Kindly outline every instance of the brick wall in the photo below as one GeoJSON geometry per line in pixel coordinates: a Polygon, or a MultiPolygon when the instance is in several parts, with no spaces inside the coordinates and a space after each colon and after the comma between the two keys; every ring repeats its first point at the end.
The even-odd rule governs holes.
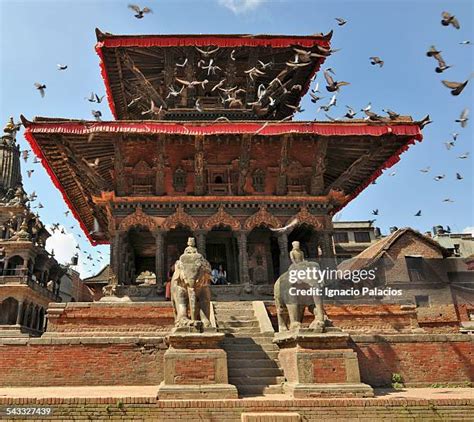
{"type": "Polygon", "coordinates": [[[299,416],[298,420],[310,422],[339,420],[347,422],[365,420],[442,420],[471,421],[474,410],[474,399],[408,399],[404,398],[348,399],[311,399],[307,400],[269,399],[221,400],[173,400],[157,401],[153,398],[145,397],[102,398],[42,399],[33,400],[0,398],[0,406],[35,406],[42,407],[51,406],[53,410],[52,416],[41,420],[151,420],[160,422],[205,421],[215,421],[238,422],[244,421],[281,422],[280,415],[294,414],[299,416]],[[251,416],[258,415],[258,419],[247,419],[251,416]]]}
{"type": "Polygon", "coordinates": [[[466,335],[438,335],[359,336],[353,336],[355,347],[358,357],[362,381],[375,387],[390,385],[392,374],[396,373],[401,375],[406,385],[421,386],[429,386],[436,383],[455,383],[474,382],[474,339],[466,335]]]}
{"type": "MultiPolygon", "coordinates": [[[[399,305],[383,304],[375,305],[342,305],[325,304],[325,312],[331,320],[334,326],[342,329],[347,332],[363,332],[386,333],[409,333],[418,326],[417,319],[417,311],[412,307],[402,307],[399,305]]],[[[267,311],[274,327],[278,328],[275,305],[266,302],[267,311]]],[[[307,326],[315,318],[306,309],[304,322],[307,326]]]]}
{"type": "Polygon", "coordinates": [[[322,359],[318,359],[313,361],[313,379],[317,382],[340,383],[346,382],[346,372],[345,359],[341,358],[326,358],[322,359]]]}
{"type": "Polygon", "coordinates": [[[192,360],[186,359],[180,360],[176,360],[175,367],[175,384],[207,384],[214,383],[216,378],[215,369],[215,364],[214,360],[197,358],[192,360]]]}
{"type": "Polygon", "coordinates": [[[170,303],[114,303],[110,304],[101,302],[93,303],[78,303],[56,304],[48,309],[48,333],[74,333],[78,335],[83,332],[95,332],[100,331],[117,332],[158,332],[169,331],[174,325],[173,311],[170,303]]]}
{"type": "Polygon", "coordinates": [[[147,340],[149,343],[141,343],[132,339],[114,343],[106,339],[87,339],[52,340],[52,344],[48,344],[42,339],[28,340],[3,340],[0,344],[0,386],[52,386],[85,385],[158,385],[163,378],[163,354],[167,348],[162,339],[147,340]]]}
{"type": "MultiPolygon", "coordinates": [[[[162,337],[145,339],[131,338],[11,339],[0,339],[0,386],[118,385],[159,385],[163,378],[163,356],[167,348],[162,337]]],[[[425,335],[359,335],[353,336],[354,348],[358,356],[362,381],[373,386],[383,386],[391,384],[392,373],[400,373],[407,385],[429,385],[437,383],[474,383],[474,338],[466,335],[425,335]]],[[[202,370],[202,363],[197,363],[193,368],[202,370]]],[[[189,364],[189,370],[194,370],[189,364]]]]}

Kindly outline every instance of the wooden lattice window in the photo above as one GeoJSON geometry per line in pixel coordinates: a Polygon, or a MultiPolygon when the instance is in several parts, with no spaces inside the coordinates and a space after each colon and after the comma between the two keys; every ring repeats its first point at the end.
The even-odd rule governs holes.
{"type": "Polygon", "coordinates": [[[186,172],[181,168],[177,168],[174,173],[173,178],[173,184],[175,191],[180,192],[184,192],[186,187],[186,172]]]}
{"type": "Polygon", "coordinates": [[[255,191],[258,192],[264,192],[265,190],[265,173],[263,169],[258,169],[254,172],[253,177],[253,186],[255,191]]]}

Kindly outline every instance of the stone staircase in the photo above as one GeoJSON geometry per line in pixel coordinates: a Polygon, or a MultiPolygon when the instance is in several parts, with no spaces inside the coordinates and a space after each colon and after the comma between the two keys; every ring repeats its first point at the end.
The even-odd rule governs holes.
{"type": "Polygon", "coordinates": [[[258,321],[254,313],[252,302],[239,302],[214,302],[214,308],[218,331],[226,334],[223,344],[223,348],[227,352],[229,383],[236,386],[241,396],[277,394],[282,394],[282,384],[285,379],[278,361],[278,347],[272,343],[273,333],[261,333],[258,321]]]}

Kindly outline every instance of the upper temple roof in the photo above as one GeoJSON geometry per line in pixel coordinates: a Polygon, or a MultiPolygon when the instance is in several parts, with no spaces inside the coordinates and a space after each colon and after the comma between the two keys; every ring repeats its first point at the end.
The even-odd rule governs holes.
{"type": "Polygon", "coordinates": [[[330,52],[331,33],[307,36],[265,35],[114,35],[96,30],[97,40],[96,50],[101,60],[101,68],[112,113],[116,119],[185,120],[212,120],[221,116],[231,120],[280,120],[292,115],[309,86],[310,82],[330,52]],[[151,112],[151,100],[156,108],[151,112]]]}

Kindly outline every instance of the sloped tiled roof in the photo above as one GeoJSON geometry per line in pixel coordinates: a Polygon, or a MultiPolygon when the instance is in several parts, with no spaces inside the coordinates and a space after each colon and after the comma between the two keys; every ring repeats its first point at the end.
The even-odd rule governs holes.
{"type": "Polygon", "coordinates": [[[440,250],[444,257],[449,256],[449,251],[444,248],[437,242],[431,238],[411,228],[410,227],[399,229],[375,243],[374,243],[356,256],[351,259],[342,262],[337,268],[341,270],[350,270],[352,271],[369,267],[377,262],[393,244],[403,236],[410,233],[418,237],[423,241],[432,245],[440,250]]]}

